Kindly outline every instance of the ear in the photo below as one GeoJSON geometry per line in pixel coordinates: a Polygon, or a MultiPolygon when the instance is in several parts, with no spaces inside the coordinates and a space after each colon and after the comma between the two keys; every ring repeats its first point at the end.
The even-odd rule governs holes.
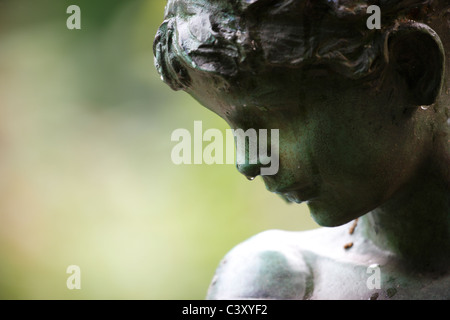
{"type": "Polygon", "coordinates": [[[425,105],[430,105],[434,103],[439,95],[442,87],[445,67],[445,52],[441,40],[435,31],[423,24],[415,22],[401,22],[392,29],[387,35],[385,45],[385,54],[388,62],[396,73],[405,81],[408,90],[407,94],[411,103],[418,106],[425,105]]]}

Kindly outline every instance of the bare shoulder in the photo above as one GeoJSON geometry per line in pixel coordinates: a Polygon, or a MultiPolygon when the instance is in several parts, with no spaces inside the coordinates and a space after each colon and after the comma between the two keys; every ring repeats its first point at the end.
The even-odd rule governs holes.
{"type": "Polygon", "coordinates": [[[333,299],[412,299],[449,298],[449,273],[431,275],[414,272],[405,273],[405,268],[401,260],[390,252],[381,250],[360,234],[362,230],[354,232],[355,226],[354,221],[342,226],[333,228],[322,228],[300,232],[291,232],[274,230],[261,233],[238,245],[227,254],[220,264],[208,292],[208,299],[333,299]]]}
{"type": "Polygon", "coordinates": [[[221,262],[217,270],[208,292],[208,299],[300,299],[307,298],[312,288],[312,275],[308,261],[304,256],[301,249],[296,243],[296,233],[276,230],[270,230],[257,235],[240,244],[230,251],[221,262]]]}

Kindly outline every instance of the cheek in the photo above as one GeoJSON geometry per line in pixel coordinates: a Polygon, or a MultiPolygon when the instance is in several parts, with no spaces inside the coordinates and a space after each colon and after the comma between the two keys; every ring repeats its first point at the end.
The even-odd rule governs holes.
{"type": "Polygon", "coordinates": [[[354,215],[363,214],[373,209],[391,197],[401,186],[409,181],[414,174],[420,162],[420,157],[417,152],[419,148],[414,138],[414,132],[407,127],[409,126],[385,125],[391,121],[371,118],[367,120],[354,117],[346,119],[336,117],[335,121],[328,119],[325,124],[316,126],[309,134],[308,140],[313,151],[313,161],[320,175],[322,185],[321,200],[321,205],[316,204],[316,210],[323,211],[326,207],[329,212],[339,212],[343,221],[346,214],[352,220],[354,215]]]}
{"type": "Polygon", "coordinates": [[[394,169],[387,160],[380,156],[375,150],[366,150],[367,144],[357,145],[355,140],[346,139],[342,142],[334,136],[328,138],[326,144],[322,138],[320,146],[316,146],[314,163],[320,176],[320,196],[308,204],[315,221],[323,226],[335,226],[344,224],[374,209],[388,199],[397,189],[396,181],[390,181],[390,177],[397,175],[394,169]]]}

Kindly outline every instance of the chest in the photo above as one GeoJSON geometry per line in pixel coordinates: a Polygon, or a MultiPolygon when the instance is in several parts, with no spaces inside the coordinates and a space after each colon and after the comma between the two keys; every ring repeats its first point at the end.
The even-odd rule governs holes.
{"type": "Polygon", "coordinates": [[[372,264],[339,263],[326,261],[322,261],[316,265],[313,277],[314,287],[309,298],[312,299],[336,299],[389,300],[406,299],[410,300],[441,299],[450,299],[450,274],[432,274],[410,273],[387,266],[372,264]]]}

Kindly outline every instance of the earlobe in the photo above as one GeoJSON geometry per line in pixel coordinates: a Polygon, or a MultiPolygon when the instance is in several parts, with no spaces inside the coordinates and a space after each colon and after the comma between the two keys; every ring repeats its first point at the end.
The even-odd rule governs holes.
{"type": "Polygon", "coordinates": [[[408,94],[411,103],[417,106],[434,104],[440,93],[443,83],[445,64],[445,52],[441,41],[436,32],[429,27],[423,24],[415,22],[402,22],[398,24],[387,34],[385,42],[385,57],[388,63],[393,69],[405,82],[408,90],[408,94]]]}

